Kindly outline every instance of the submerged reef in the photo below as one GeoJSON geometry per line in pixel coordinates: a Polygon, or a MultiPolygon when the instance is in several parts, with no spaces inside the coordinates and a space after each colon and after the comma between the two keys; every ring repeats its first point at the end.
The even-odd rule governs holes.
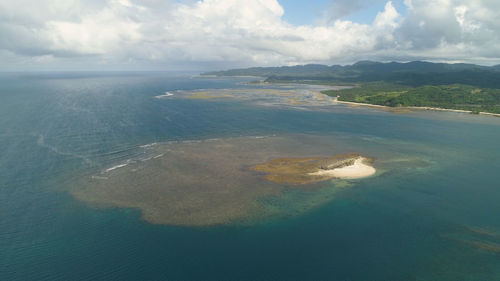
{"type": "Polygon", "coordinates": [[[140,209],[143,218],[150,223],[189,226],[206,226],[257,220],[275,215],[287,215],[309,210],[332,199],[335,193],[349,186],[341,180],[335,182],[327,181],[338,177],[327,171],[338,171],[361,162],[365,165],[374,161],[357,154],[346,154],[335,156],[324,156],[332,153],[333,139],[326,137],[314,137],[296,136],[290,137],[264,136],[262,137],[246,137],[174,142],[151,145],[146,148],[149,158],[130,161],[104,170],[94,176],[80,179],[71,190],[74,197],[97,207],[123,207],[140,209]],[[325,170],[326,174],[314,174],[325,170]]]}

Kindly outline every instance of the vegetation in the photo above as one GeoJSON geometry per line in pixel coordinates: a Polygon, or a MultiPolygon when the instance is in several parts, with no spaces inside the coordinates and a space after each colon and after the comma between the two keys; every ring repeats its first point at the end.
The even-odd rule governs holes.
{"type": "Polygon", "coordinates": [[[352,65],[342,66],[309,65],[286,67],[272,67],[241,69],[207,73],[205,74],[226,76],[247,75],[266,77],[266,82],[296,83],[353,86],[353,88],[336,91],[325,91],[324,93],[333,96],[339,96],[339,100],[390,106],[421,106],[468,110],[474,113],[485,112],[500,113],[500,66],[489,67],[470,64],[452,64],[421,62],[420,61],[405,63],[383,63],[367,61],[363,61],[352,65]]]}
{"type": "Polygon", "coordinates": [[[407,87],[395,84],[379,83],[367,83],[357,87],[335,91],[337,90],[324,91],[325,94],[332,96],[339,96],[339,100],[373,104],[395,107],[404,106],[435,107],[451,109],[455,109],[468,110],[477,113],[481,112],[500,113],[500,89],[478,88],[473,86],[457,84],[434,86],[429,85],[417,87],[407,87]]]}
{"type": "Polygon", "coordinates": [[[362,61],[355,64],[343,66],[337,65],[330,66],[313,64],[307,65],[276,67],[258,67],[205,73],[205,75],[230,76],[256,76],[265,77],[267,82],[299,82],[362,83],[382,81],[389,83],[405,85],[414,87],[426,85],[436,85],[463,84],[487,88],[500,88],[500,66],[489,67],[470,64],[455,64],[433,63],[417,61],[406,63],[396,63],[398,62],[385,63],[366,61],[362,61]]]}

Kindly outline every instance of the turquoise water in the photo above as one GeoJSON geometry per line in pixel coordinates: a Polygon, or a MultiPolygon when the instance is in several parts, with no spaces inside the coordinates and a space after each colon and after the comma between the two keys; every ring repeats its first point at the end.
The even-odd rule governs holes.
{"type": "Polygon", "coordinates": [[[249,79],[207,79],[153,72],[147,73],[0,74],[0,274],[0,280],[500,280],[500,148],[500,119],[445,112],[426,112],[402,114],[338,105],[304,110],[288,106],[261,106],[240,100],[154,99],[166,91],[251,87],[240,83],[249,79]],[[74,178],[89,175],[142,154],[141,145],[164,141],[296,133],[316,135],[334,135],[360,152],[367,152],[383,163],[386,152],[417,157],[427,163],[418,169],[395,165],[380,176],[355,182],[355,186],[340,192],[334,200],[307,213],[248,226],[224,226],[205,228],[176,227],[150,224],[142,220],[139,210],[112,208],[94,208],[73,199],[68,191],[74,178]]]}

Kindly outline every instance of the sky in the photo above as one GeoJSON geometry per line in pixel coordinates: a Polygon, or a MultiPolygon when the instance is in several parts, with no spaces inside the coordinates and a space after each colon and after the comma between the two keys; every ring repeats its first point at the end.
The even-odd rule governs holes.
{"type": "Polygon", "coordinates": [[[178,70],[200,71],[257,66],[273,66],[317,63],[322,64],[349,64],[360,60],[393,61],[423,60],[437,62],[462,62],[492,65],[500,63],[500,0],[304,0],[113,0],[0,0],[0,71],[77,70],[178,70]]]}

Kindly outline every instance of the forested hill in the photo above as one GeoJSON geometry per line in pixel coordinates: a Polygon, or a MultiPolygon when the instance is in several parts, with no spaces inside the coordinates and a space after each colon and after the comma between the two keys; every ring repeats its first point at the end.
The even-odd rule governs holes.
{"type": "Polygon", "coordinates": [[[204,73],[205,75],[228,76],[258,76],[266,78],[268,82],[284,81],[296,82],[305,81],[332,82],[346,83],[367,82],[381,81],[411,86],[454,84],[464,84],[481,87],[496,88],[500,88],[500,65],[490,67],[471,64],[456,64],[436,63],[417,61],[405,63],[392,62],[390,63],[384,63],[369,61],[361,61],[351,65],[342,66],[338,65],[329,66],[314,64],[293,66],[273,67],[257,67],[242,69],[237,69],[204,73]]]}

